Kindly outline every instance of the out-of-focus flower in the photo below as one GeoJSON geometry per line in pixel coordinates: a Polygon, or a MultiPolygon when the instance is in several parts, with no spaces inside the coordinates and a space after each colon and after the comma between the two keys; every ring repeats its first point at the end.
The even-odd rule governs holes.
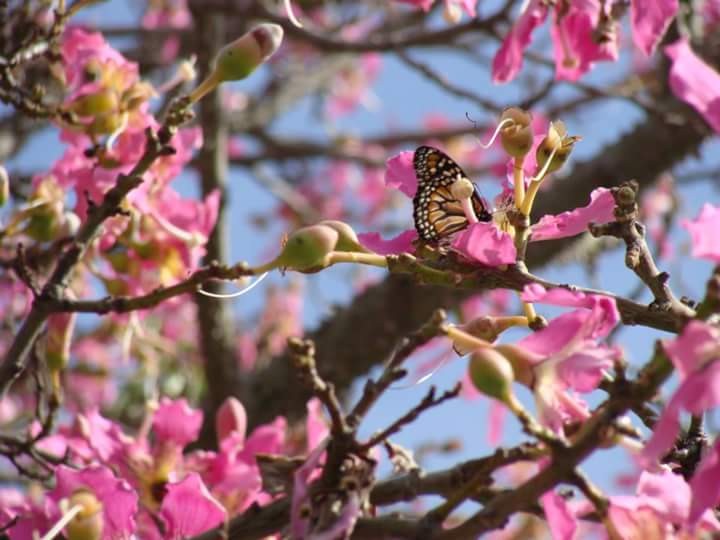
{"type": "Polygon", "coordinates": [[[717,231],[720,230],[720,209],[706,202],[702,208],[698,217],[694,220],[685,220],[681,223],[688,231],[691,235],[692,249],[692,256],[708,260],[716,263],[720,263],[720,236],[717,231]]]}

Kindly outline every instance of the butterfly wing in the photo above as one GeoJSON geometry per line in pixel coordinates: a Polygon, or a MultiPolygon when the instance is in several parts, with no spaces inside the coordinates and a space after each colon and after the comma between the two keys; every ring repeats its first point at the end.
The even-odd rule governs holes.
{"type": "MultiPolygon", "coordinates": [[[[418,188],[413,201],[415,227],[421,239],[427,242],[435,242],[467,227],[468,223],[460,202],[453,197],[450,187],[456,180],[467,176],[456,162],[438,149],[427,146],[420,146],[415,150],[413,162],[418,182],[418,188]]],[[[489,221],[491,216],[476,187],[471,200],[478,220],[489,221]]]]}

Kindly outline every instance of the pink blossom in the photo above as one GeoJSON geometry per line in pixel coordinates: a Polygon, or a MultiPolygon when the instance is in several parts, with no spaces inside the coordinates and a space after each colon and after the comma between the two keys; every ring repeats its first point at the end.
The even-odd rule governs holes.
{"type": "Polygon", "coordinates": [[[698,216],[695,220],[683,220],[682,226],[687,229],[691,236],[692,250],[692,255],[695,257],[709,260],[715,263],[720,263],[720,235],[717,233],[720,229],[720,209],[705,202],[698,216]]]}
{"type": "Polygon", "coordinates": [[[187,27],[191,24],[192,18],[186,0],[165,0],[161,2],[149,2],[148,8],[144,14],[141,23],[144,28],[152,29],[165,27],[182,29],[187,27]]]}
{"type": "Polygon", "coordinates": [[[686,39],[682,38],[672,44],[665,47],[664,51],[672,62],[669,79],[671,89],[677,98],[692,106],[716,132],[720,132],[720,74],[697,56],[686,39]]]}
{"type": "Polygon", "coordinates": [[[631,5],[631,18],[633,37],[636,46],[647,55],[651,55],[665,33],[670,24],[675,17],[679,8],[678,0],[632,0],[631,5]]]}
{"type": "Polygon", "coordinates": [[[516,251],[514,243],[510,235],[500,230],[492,222],[481,222],[472,224],[466,229],[458,233],[451,244],[453,248],[471,260],[487,266],[497,266],[505,264],[513,264],[516,259],[516,251]]]}
{"type": "Polygon", "coordinates": [[[395,0],[402,3],[410,4],[427,12],[432,6],[435,0],[395,0]]]}
{"type": "Polygon", "coordinates": [[[80,470],[75,470],[60,464],[55,471],[56,487],[49,493],[49,497],[58,502],[62,499],[70,497],[77,489],[84,488],[90,490],[97,499],[102,503],[103,521],[103,539],[110,539],[127,537],[135,531],[135,515],[138,509],[138,498],[136,493],[126,481],[116,477],[108,467],[94,466],[80,470]]]}
{"type": "Polygon", "coordinates": [[[692,493],[692,497],[689,515],[689,522],[694,525],[703,515],[712,514],[712,508],[716,507],[720,501],[720,439],[716,439],[712,447],[705,455],[696,470],[691,480],[690,486],[692,493]]]}
{"type": "Polygon", "coordinates": [[[598,188],[591,193],[590,202],[587,206],[553,216],[543,216],[537,223],[532,226],[532,234],[531,241],[538,241],[570,237],[586,231],[590,223],[608,223],[614,219],[613,212],[616,205],[609,189],[605,188],[598,188]]]}
{"type": "Polygon", "coordinates": [[[376,99],[370,92],[370,87],[374,82],[379,74],[382,66],[382,58],[380,54],[374,53],[361,55],[358,65],[341,72],[334,80],[330,88],[330,94],[327,106],[329,115],[334,118],[350,113],[359,105],[371,106],[376,99]]]}
{"type": "Polygon", "coordinates": [[[386,168],[385,181],[387,186],[393,188],[398,189],[407,196],[411,198],[415,196],[417,189],[417,179],[413,164],[414,153],[410,151],[404,151],[386,160],[386,168]]]}
{"type": "Polygon", "coordinates": [[[524,301],[534,303],[544,303],[558,306],[583,308],[593,311],[597,311],[598,323],[591,331],[590,338],[602,338],[607,336],[620,320],[620,315],[614,299],[603,295],[595,294],[588,294],[581,291],[574,291],[563,288],[553,288],[548,291],[541,284],[528,284],[523,290],[521,297],[524,301]]]}
{"type": "Polygon", "coordinates": [[[492,75],[494,83],[504,83],[512,81],[521,69],[524,51],[529,45],[532,39],[532,34],[536,28],[543,24],[548,14],[547,3],[543,0],[530,0],[525,9],[505,37],[501,46],[493,59],[492,68],[492,75]]]}
{"type": "Polygon", "coordinates": [[[667,404],[656,424],[653,434],[643,450],[640,459],[641,464],[646,467],[655,461],[672,446],[680,429],[680,414],[684,411],[693,414],[699,414],[720,404],[720,338],[717,330],[700,321],[691,321],[678,338],[664,344],[666,352],[678,370],[681,380],[680,384],[667,404]]]}
{"type": "Polygon", "coordinates": [[[555,12],[554,23],[551,28],[551,34],[554,44],[556,63],[556,79],[561,80],[575,81],[592,68],[594,62],[603,60],[616,61],[618,56],[618,46],[616,38],[606,43],[599,43],[593,35],[600,16],[601,4],[596,0],[576,0],[570,5],[569,9],[561,14],[557,9],[555,12]]]}
{"type": "Polygon", "coordinates": [[[386,255],[404,253],[410,253],[414,252],[413,242],[418,238],[417,233],[414,229],[404,231],[398,235],[390,239],[386,240],[381,237],[380,233],[374,232],[362,233],[358,234],[358,239],[363,246],[381,255],[386,255]]]}
{"type": "Polygon", "coordinates": [[[307,446],[309,452],[317,447],[329,434],[328,422],[323,415],[323,406],[321,402],[318,398],[313,398],[308,401],[306,406],[307,410],[306,430],[307,446]]]}
{"type": "Polygon", "coordinates": [[[168,540],[179,540],[199,534],[219,525],[227,519],[227,513],[221,504],[211,495],[198,474],[192,473],[179,482],[167,484],[160,511],[160,515],[168,526],[165,537],[168,540]]]}
{"type": "Polygon", "coordinates": [[[203,416],[202,411],[192,409],[185,399],[174,400],[163,398],[153,416],[153,431],[158,442],[162,444],[169,443],[182,449],[191,442],[197,439],[202,424],[203,416]]]}
{"type": "Polygon", "coordinates": [[[548,299],[560,305],[576,305],[585,306],[552,319],[547,327],[520,340],[514,345],[524,351],[526,362],[532,366],[533,379],[530,383],[534,393],[540,421],[555,431],[560,431],[564,423],[571,421],[581,421],[589,416],[588,407],[574,392],[586,393],[595,389],[602,379],[604,372],[611,367],[619,352],[598,342],[600,338],[605,337],[619,319],[613,300],[593,295],[554,293],[543,293],[544,289],[533,287],[523,292],[523,299],[536,298],[548,299]]]}
{"type": "Polygon", "coordinates": [[[567,503],[566,499],[553,490],[551,490],[542,495],[540,499],[551,533],[553,540],[573,540],[577,529],[577,522],[567,503]]]}
{"type": "Polygon", "coordinates": [[[291,520],[290,527],[292,538],[301,538],[305,537],[308,527],[307,519],[303,517],[303,509],[308,502],[309,483],[324,454],[327,445],[328,439],[326,439],[313,450],[308,456],[304,464],[299,467],[295,472],[293,476],[293,491],[291,505],[291,520]]]}
{"type": "MultiPolygon", "coordinates": [[[[644,471],[640,476],[635,495],[622,495],[609,497],[610,505],[608,511],[609,516],[617,530],[634,538],[646,537],[648,530],[678,529],[682,532],[689,533],[693,531],[690,516],[690,488],[682,476],[665,470],[655,473],[644,471]]],[[[707,509],[701,516],[700,527],[706,531],[720,531],[720,524],[711,511],[707,509]]],[[[588,503],[585,510],[591,510],[588,503]]]]}

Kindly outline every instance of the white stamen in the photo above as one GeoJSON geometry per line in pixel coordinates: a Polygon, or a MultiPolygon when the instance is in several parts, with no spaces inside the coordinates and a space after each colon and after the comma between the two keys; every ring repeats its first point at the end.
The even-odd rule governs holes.
{"type": "Polygon", "coordinates": [[[234,298],[242,295],[250,291],[260,283],[270,272],[266,272],[261,275],[252,283],[248,286],[243,289],[234,293],[225,294],[213,293],[205,290],[200,287],[197,292],[205,296],[213,298],[224,299],[234,298]]]}
{"type": "Polygon", "coordinates": [[[68,524],[84,509],[83,505],[77,504],[65,513],[60,519],[40,540],[53,540],[65,527],[68,524]]]}
{"type": "Polygon", "coordinates": [[[513,124],[516,122],[511,118],[506,118],[497,125],[495,130],[491,138],[488,143],[484,143],[480,142],[479,145],[484,149],[488,149],[492,146],[500,132],[502,128],[509,124],[513,124]]]}
{"type": "Polygon", "coordinates": [[[291,0],[284,0],[284,4],[285,10],[287,14],[288,19],[292,22],[292,24],[301,29],[303,26],[299,20],[296,17],[293,12],[291,0]]]}
{"type": "Polygon", "coordinates": [[[411,383],[402,385],[393,385],[388,389],[395,390],[400,390],[407,389],[418,386],[424,383],[429,380],[443,368],[452,358],[451,356],[448,356],[444,359],[428,373],[424,375],[415,381],[411,383]]]}

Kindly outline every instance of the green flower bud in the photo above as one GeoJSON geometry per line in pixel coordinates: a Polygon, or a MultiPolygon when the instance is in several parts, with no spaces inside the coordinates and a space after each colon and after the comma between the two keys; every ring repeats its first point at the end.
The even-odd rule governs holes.
{"type": "Polygon", "coordinates": [[[9,176],[5,167],[0,163],[0,208],[9,200],[9,176]]]}
{"type": "Polygon", "coordinates": [[[469,371],[470,378],[477,390],[486,395],[505,403],[510,403],[515,400],[512,390],[512,384],[514,380],[514,373],[510,362],[501,354],[494,349],[486,348],[480,348],[470,356],[469,371]]]}
{"type": "Polygon", "coordinates": [[[534,383],[534,377],[533,366],[540,362],[544,358],[533,354],[518,346],[513,344],[502,344],[494,346],[495,350],[505,358],[511,364],[514,374],[515,380],[527,387],[531,387],[534,383]]]}
{"type": "Polygon", "coordinates": [[[103,515],[103,505],[91,491],[81,488],[74,492],[69,501],[71,508],[78,505],[82,506],[82,510],[66,525],[67,540],[100,540],[103,535],[104,522],[103,515]]]}
{"type": "Polygon", "coordinates": [[[560,168],[566,161],[570,154],[575,143],[582,139],[578,136],[571,136],[567,135],[567,129],[562,121],[551,122],[548,130],[548,134],[539,145],[536,152],[536,157],[538,169],[538,173],[542,171],[553,152],[555,152],[551,162],[548,167],[546,174],[552,173],[560,168]]]}
{"type": "Polygon", "coordinates": [[[501,143],[504,149],[511,157],[520,158],[525,156],[531,150],[533,142],[532,119],[532,115],[527,111],[516,107],[512,107],[504,110],[500,119],[501,123],[507,120],[511,122],[506,122],[500,130],[501,143]]]}
{"type": "Polygon", "coordinates": [[[70,347],[76,319],[76,313],[54,313],[48,318],[47,327],[47,333],[45,339],[45,355],[48,369],[52,371],[60,371],[66,367],[70,357],[70,347]]]}
{"type": "Polygon", "coordinates": [[[289,236],[280,254],[274,262],[274,266],[299,271],[306,271],[320,268],[325,265],[325,257],[334,251],[339,241],[340,235],[336,230],[326,225],[318,224],[298,229],[289,236]]]}
{"type": "Polygon", "coordinates": [[[368,252],[368,250],[361,245],[355,231],[347,224],[343,222],[335,220],[325,220],[318,223],[320,225],[330,227],[338,233],[338,240],[334,250],[337,251],[362,252],[368,252]]]}
{"type": "Polygon", "coordinates": [[[195,102],[214,89],[219,84],[223,82],[240,80],[245,78],[277,51],[283,39],[283,30],[281,26],[271,23],[262,23],[251,30],[236,40],[224,46],[218,53],[215,59],[212,73],[190,94],[190,101],[195,102]]]}

